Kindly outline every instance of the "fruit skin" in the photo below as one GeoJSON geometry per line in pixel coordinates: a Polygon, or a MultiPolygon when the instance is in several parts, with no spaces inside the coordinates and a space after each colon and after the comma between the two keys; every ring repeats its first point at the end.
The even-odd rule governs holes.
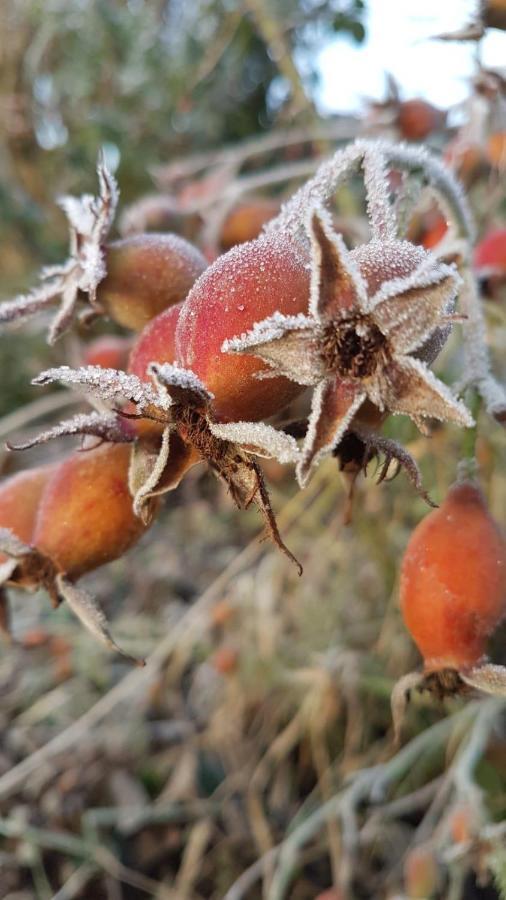
{"type": "MultiPolygon", "coordinates": [[[[27,544],[31,543],[38,508],[45,487],[56,469],[56,465],[48,465],[21,472],[5,480],[0,486],[0,527],[9,529],[23,542],[27,544]]],[[[5,562],[8,558],[0,552],[0,564],[5,562]]]]}
{"type": "Polygon", "coordinates": [[[105,249],[107,275],[100,283],[97,290],[97,301],[111,318],[119,324],[135,331],[141,331],[144,326],[159,313],[183,300],[195,281],[207,266],[207,261],[197,248],[179,235],[149,233],[129,237],[109,244],[105,249]]]}
{"type": "Polygon", "coordinates": [[[475,665],[483,657],[488,637],[506,614],[506,544],[497,525],[489,513],[479,488],[470,481],[463,481],[451,487],[442,506],[427,516],[413,532],[404,555],[401,569],[400,592],[401,608],[406,625],[424,658],[426,671],[433,671],[445,668],[464,670],[475,665]]]}
{"type": "Polygon", "coordinates": [[[83,365],[96,365],[105,368],[112,368],[125,371],[127,365],[128,359],[132,346],[131,338],[107,335],[96,339],[90,342],[85,348],[83,355],[83,365]]]}
{"type": "Polygon", "coordinates": [[[277,236],[262,238],[236,247],[217,259],[197,281],[187,297],[180,315],[176,333],[177,360],[180,365],[193,370],[215,396],[214,411],[218,419],[255,421],[269,416],[282,409],[303,390],[300,386],[282,377],[259,380],[254,375],[267,370],[267,366],[255,357],[221,353],[224,340],[239,335],[277,310],[287,316],[308,312],[310,282],[307,264],[295,245],[277,236]]]}
{"type": "Polygon", "coordinates": [[[473,261],[474,267],[478,274],[485,269],[488,274],[506,274],[506,228],[491,230],[476,246],[473,261]]]}
{"type": "Polygon", "coordinates": [[[236,245],[256,239],[259,235],[264,225],[279,213],[280,205],[278,201],[270,198],[253,198],[238,205],[230,211],[223,224],[220,237],[220,244],[223,250],[227,250],[236,245]]]}
{"type": "Polygon", "coordinates": [[[57,466],[46,484],[41,497],[31,543],[70,578],[74,579],[122,555],[135,543],[147,527],[133,512],[128,483],[128,472],[131,449],[129,445],[105,444],[93,450],[76,452],[57,466]]]}
{"type": "Polygon", "coordinates": [[[440,128],[444,125],[446,114],[422,99],[416,98],[400,103],[397,119],[397,124],[403,137],[408,140],[419,141],[423,140],[434,131],[440,128]]]}
{"type": "Polygon", "coordinates": [[[147,366],[154,361],[161,363],[173,363],[176,359],[176,330],[183,304],[179,303],[162,312],[145,327],[137,339],[131,351],[128,362],[128,372],[136,375],[143,380],[147,380],[147,366]]]}

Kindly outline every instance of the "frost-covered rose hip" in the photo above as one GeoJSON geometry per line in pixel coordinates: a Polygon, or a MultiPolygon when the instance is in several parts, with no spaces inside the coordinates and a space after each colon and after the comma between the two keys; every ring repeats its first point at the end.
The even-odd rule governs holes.
{"type": "Polygon", "coordinates": [[[106,278],[97,287],[97,302],[112,319],[124,327],[139,331],[159,313],[183,300],[198,277],[207,266],[207,261],[198,249],[184,238],[174,234],[155,234],[149,233],[130,237],[109,244],[105,251],[106,278]]]}
{"type": "Polygon", "coordinates": [[[487,663],[485,656],[488,638],[506,615],[506,543],[498,526],[488,511],[483,495],[475,483],[465,480],[452,486],[440,508],[432,512],[417,526],[410,539],[402,561],[400,585],[400,602],[404,621],[424,660],[424,672],[412,672],[402,677],[394,687],[391,700],[395,735],[398,739],[406,707],[413,690],[428,690],[440,697],[461,692],[471,687],[490,694],[506,695],[506,668],[487,663]]]}
{"type": "Polygon", "coordinates": [[[309,299],[309,273],[306,261],[295,244],[276,235],[240,245],[219,258],[197,281],[187,297],[179,318],[176,335],[177,362],[195,373],[214,396],[214,407],[217,418],[252,421],[267,417],[282,409],[302,391],[301,386],[281,377],[262,379],[254,377],[268,368],[261,361],[252,357],[240,357],[220,352],[224,341],[248,330],[257,322],[278,311],[288,316],[307,312],[309,299]]]}
{"type": "Polygon", "coordinates": [[[424,658],[426,670],[449,668],[460,670],[475,666],[484,655],[488,638],[506,614],[506,544],[497,525],[489,513],[480,490],[472,483],[467,481],[453,485],[441,507],[428,515],[416,528],[408,544],[402,563],[400,589],[401,608],[406,625],[424,658]]]}

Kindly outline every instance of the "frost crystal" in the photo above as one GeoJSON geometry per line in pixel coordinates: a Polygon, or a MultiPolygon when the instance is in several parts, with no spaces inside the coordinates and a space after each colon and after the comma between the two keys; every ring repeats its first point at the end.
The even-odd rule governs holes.
{"type": "Polygon", "coordinates": [[[169,410],[171,403],[171,399],[157,391],[149,384],[140,380],[137,376],[112,369],[103,368],[99,366],[80,367],[76,369],[66,366],[48,369],[35,378],[32,383],[36,385],[43,385],[54,382],[60,382],[73,388],[81,386],[88,392],[97,396],[106,401],[117,402],[124,400],[130,401],[136,405],[139,413],[151,405],[159,406],[165,411],[169,410]]]}
{"type": "Polygon", "coordinates": [[[97,166],[99,185],[99,197],[84,194],[81,198],[63,197],[58,201],[68,220],[70,236],[70,258],[63,264],[43,269],[40,276],[41,284],[27,295],[23,295],[0,305],[0,324],[22,320],[54,304],[60,297],[60,307],[53,320],[48,333],[48,342],[52,344],[68,329],[76,313],[76,308],[86,294],[92,311],[101,312],[96,297],[97,287],[106,275],[104,245],[114,217],[118,199],[117,183],[107,168],[102,155],[100,155],[97,166]]]}
{"type": "Polygon", "coordinates": [[[263,423],[234,422],[223,424],[210,423],[210,429],[216,437],[241,445],[257,455],[276,459],[281,463],[296,463],[300,455],[297,443],[294,438],[263,423]]]}
{"type": "Polygon", "coordinates": [[[32,439],[22,444],[7,443],[8,448],[12,450],[25,450],[63,436],[84,435],[93,436],[105,441],[114,442],[127,442],[134,439],[127,434],[121,426],[116,415],[112,413],[103,414],[96,412],[88,414],[78,414],[70,419],[62,422],[55,426],[42,432],[32,439]]]}
{"type": "Polygon", "coordinates": [[[266,234],[285,234],[303,241],[308,240],[303,228],[307,210],[329,203],[339,186],[362,168],[366,190],[367,204],[373,238],[389,239],[395,236],[397,226],[385,176],[387,170],[391,168],[419,175],[425,183],[434,186],[447,200],[449,206],[467,238],[472,240],[474,235],[474,224],[462,189],[450,170],[434,156],[423,148],[387,142],[359,139],[343,149],[338,150],[330,159],[322,163],[315,175],[304,184],[283,207],[279,215],[266,224],[264,230],[266,234]]]}
{"type": "Polygon", "coordinates": [[[203,383],[195,374],[192,370],[187,369],[171,364],[160,364],[153,362],[148,367],[148,373],[154,376],[158,385],[162,385],[168,389],[169,395],[172,391],[173,396],[187,394],[194,400],[208,403],[212,400],[214,395],[208,391],[203,383]]]}

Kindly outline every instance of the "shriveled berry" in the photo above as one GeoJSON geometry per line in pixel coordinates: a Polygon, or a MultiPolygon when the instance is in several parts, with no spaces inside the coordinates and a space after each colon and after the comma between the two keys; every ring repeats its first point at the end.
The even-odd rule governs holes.
{"type": "Polygon", "coordinates": [[[266,365],[253,357],[241,357],[220,352],[224,341],[250,329],[255,323],[278,311],[286,315],[307,314],[309,299],[309,272],[305,261],[294,244],[276,235],[240,245],[219,258],[198,280],[188,296],[180,315],[176,335],[177,361],[183,366],[193,370],[214,396],[214,407],[217,418],[236,420],[256,420],[267,417],[282,409],[302,391],[301,387],[283,377],[260,379],[254,376],[266,371],[266,365]]]}
{"type": "Polygon", "coordinates": [[[147,323],[161,312],[183,300],[196,280],[207,266],[207,261],[197,248],[178,235],[149,233],[129,237],[109,244],[105,249],[107,275],[97,288],[97,300],[111,318],[119,324],[139,332],[147,323]]]}
{"type": "Polygon", "coordinates": [[[484,655],[487,639],[506,614],[506,545],[499,528],[489,512],[482,494],[475,484],[466,481],[453,485],[441,507],[428,515],[416,528],[408,544],[402,563],[400,589],[401,608],[407,627],[424,658],[426,670],[452,669],[461,670],[475,666],[484,655]]]}

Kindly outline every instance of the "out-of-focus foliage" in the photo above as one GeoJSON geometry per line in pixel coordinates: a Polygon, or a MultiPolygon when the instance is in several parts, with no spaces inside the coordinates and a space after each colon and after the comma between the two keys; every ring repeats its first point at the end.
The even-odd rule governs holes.
{"type": "Polygon", "coordinates": [[[88,189],[99,145],[107,146],[111,163],[118,162],[123,195],[127,200],[149,185],[149,167],[183,152],[204,149],[241,138],[286,121],[312,122],[315,116],[310,94],[315,77],[312,61],[319,46],[335,29],[345,30],[357,40],[363,39],[363,0],[309,0],[295,5],[288,0],[191,0],[40,0],[16,0],[4,6],[2,13],[3,44],[0,79],[0,102],[7,115],[0,147],[0,260],[3,272],[3,291],[8,290],[9,274],[14,284],[31,262],[55,257],[60,248],[53,243],[57,221],[64,239],[63,225],[58,218],[43,228],[48,212],[42,209],[57,191],[88,189]]]}

